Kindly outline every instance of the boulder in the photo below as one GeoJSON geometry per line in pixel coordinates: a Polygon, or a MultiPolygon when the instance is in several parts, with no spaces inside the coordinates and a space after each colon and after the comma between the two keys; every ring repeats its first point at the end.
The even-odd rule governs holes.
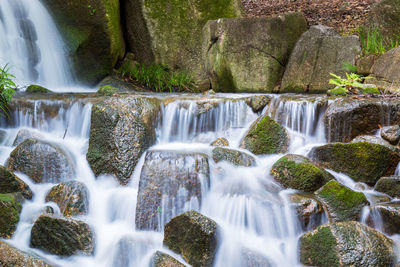
{"type": "Polygon", "coordinates": [[[55,183],[72,179],[75,174],[75,165],[69,154],[58,145],[50,142],[29,138],[24,141],[15,148],[11,153],[6,166],[11,170],[17,172],[21,172],[27,175],[36,183],[48,182],[55,183]]]}
{"type": "Polygon", "coordinates": [[[369,203],[366,197],[363,193],[354,191],[336,181],[332,180],[315,192],[316,197],[323,205],[328,215],[330,222],[334,222],[355,220],[356,221],[360,219],[363,207],[369,205],[369,203]]]}
{"type": "Polygon", "coordinates": [[[381,130],[381,136],[384,140],[388,141],[391,145],[396,145],[399,143],[400,139],[400,126],[398,125],[394,125],[396,126],[391,126],[383,127],[381,130]]]}
{"type": "Polygon", "coordinates": [[[310,193],[312,193],[324,185],[330,180],[335,178],[331,174],[313,164],[308,158],[298,155],[290,154],[284,156],[274,163],[270,172],[273,176],[275,180],[279,183],[285,188],[290,188],[310,193]]]}
{"type": "Polygon", "coordinates": [[[372,206],[371,205],[369,217],[367,219],[367,223],[372,227],[381,227],[384,232],[390,235],[396,234],[400,234],[400,202],[395,202],[393,203],[383,203],[372,206]]]}
{"type": "Polygon", "coordinates": [[[289,136],[287,130],[282,126],[272,119],[267,115],[262,116],[253,123],[242,140],[240,147],[248,150],[254,154],[258,155],[263,154],[269,154],[284,153],[287,151],[289,144],[289,136]]]}
{"type": "Polygon", "coordinates": [[[393,266],[396,262],[396,255],[394,249],[394,245],[393,241],[381,233],[358,222],[340,222],[332,224],[319,226],[315,231],[302,235],[299,241],[300,253],[300,262],[307,266],[325,267],[344,266],[356,266],[360,267],[379,266],[393,266]]]}
{"type": "Polygon", "coordinates": [[[215,140],[210,144],[212,146],[219,147],[223,147],[227,146],[225,147],[229,146],[229,141],[225,138],[221,138],[223,137],[219,138],[218,138],[215,140]]]}
{"type": "Polygon", "coordinates": [[[204,73],[202,55],[202,29],[208,20],[223,18],[243,17],[244,13],[240,0],[226,0],[222,1],[206,0],[183,1],[177,0],[158,1],[150,0],[124,0],[121,2],[125,20],[127,41],[130,49],[135,55],[138,61],[147,65],[154,63],[163,65],[173,70],[182,70],[188,72],[202,88],[209,88],[209,83],[204,73]]]}
{"type": "Polygon", "coordinates": [[[141,171],[136,209],[136,228],[143,230],[162,230],[165,223],[175,216],[192,208],[198,209],[201,202],[201,183],[209,184],[209,168],[208,159],[206,155],[198,153],[189,153],[173,151],[149,151],[146,155],[145,161],[141,171]]]}
{"type": "Polygon", "coordinates": [[[11,238],[15,231],[20,218],[20,214],[22,207],[18,195],[12,194],[0,194],[0,238],[11,238]]]}
{"type": "Polygon", "coordinates": [[[52,91],[46,88],[39,85],[31,85],[27,87],[26,92],[29,93],[51,93],[52,91]]]}
{"type": "Polygon", "coordinates": [[[20,179],[11,171],[5,167],[4,166],[0,166],[0,194],[13,193],[21,193],[24,198],[28,199],[32,199],[32,192],[28,185],[20,179]]]}
{"type": "Polygon", "coordinates": [[[98,1],[84,0],[74,0],[70,1],[58,0],[45,0],[44,2],[56,22],[68,49],[75,67],[77,77],[82,81],[90,85],[94,85],[111,72],[116,62],[124,56],[125,50],[125,45],[122,32],[120,12],[120,0],[102,0],[98,1]]]}
{"type": "Polygon", "coordinates": [[[357,137],[350,142],[354,143],[363,142],[367,142],[372,144],[376,144],[384,146],[394,151],[400,152],[400,148],[392,145],[381,137],[379,136],[362,135],[357,137]]]}
{"type": "Polygon", "coordinates": [[[48,263],[47,263],[42,259],[35,255],[26,253],[0,240],[0,266],[9,267],[53,267],[48,263]]]}
{"type": "Polygon", "coordinates": [[[214,90],[222,92],[273,92],[276,87],[280,84],[286,64],[293,49],[298,39],[307,29],[307,23],[305,17],[300,13],[289,13],[273,17],[260,17],[225,19],[219,19],[207,22],[203,30],[203,54],[205,58],[206,70],[214,90]]]}
{"type": "Polygon", "coordinates": [[[394,198],[400,198],[400,177],[398,176],[393,176],[389,177],[383,177],[379,179],[374,188],[376,191],[384,193],[394,198]]]}
{"type": "Polygon", "coordinates": [[[64,183],[61,183],[51,188],[51,189],[47,194],[45,200],[47,202],[55,202],[60,209],[61,214],[67,217],[82,215],[88,214],[89,202],[89,193],[86,187],[83,183],[76,181],[69,181],[64,183]]]}
{"type": "Polygon", "coordinates": [[[311,158],[317,162],[322,167],[331,169],[337,172],[342,172],[348,175],[354,180],[358,182],[363,182],[373,187],[380,177],[384,176],[393,175],[400,160],[400,154],[392,150],[385,146],[363,142],[359,142],[357,143],[349,143],[345,144],[341,143],[334,143],[312,148],[310,154],[311,158]]]}
{"type": "Polygon", "coordinates": [[[271,97],[267,95],[253,95],[253,96],[246,98],[246,104],[251,107],[252,111],[255,113],[259,113],[270,103],[271,99],[271,97]]]}
{"type": "Polygon", "coordinates": [[[190,211],[177,216],[165,225],[164,234],[164,239],[163,244],[176,253],[181,254],[186,261],[193,266],[198,267],[198,266],[211,267],[213,262],[217,246],[217,224],[212,220],[194,211],[190,211]]]}
{"type": "Polygon", "coordinates": [[[323,207],[321,203],[312,195],[302,194],[292,194],[288,196],[291,204],[295,209],[298,218],[300,223],[303,230],[304,231],[313,229],[320,224],[323,212],[323,207]]]}
{"type": "Polygon", "coordinates": [[[155,143],[156,137],[155,129],[156,119],[160,110],[160,104],[157,99],[131,95],[120,97],[111,97],[99,103],[95,104],[92,108],[89,144],[87,155],[87,159],[95,175],[106,174],[111,174],[115,175],[119,182],[124,185],[128,183],[132,173],[137,163],[143,152],[155,143]]]}
{"type": "Polygon", "coordinates": [[[367,28],[375,29],[377,28],[383,33],[385,37],[398,37],[400,33],[400,0],[382,0],[373,5],[368,15],[366,23],[367,28]]]}
{"type": "Polygon", "coordinates": [[[342,68],[344,61],[355,65],[355,61],[361,50],[360,43],[357,36],[343,36],[339,34],[332,28],[321,25],[311,26],[311,28],[301,36],[294,49],[291,55],[283,77],[280,92],[291,92],[302,93],[306,92],[313,93],[321,93],[333,88],[334,86],[329,84],[330,72],[341,76],[345,76],[345,72],[342,68]]]}
{"type": "Polygon", "coordinates": [[[31,247],[41,249],[49,253],[62,256],[70,256],[76,254],[92,255],[94,248],[93,234],[89,226],[85,222],[63,218],[53,215],[47,214],[45,215],[41,215],[35,222],[31,230],[31,236],[30,243],[31,247]]]}
{"type": "Polygon", "coordinates": [[[343,98],[330,103],[324,115],[325,130],[328,143],[329,142],[348,142],[360,135],[367,134],[371,134],[378,130],[379,126],[390,125],[396,125],[400,124],[400,101],[396,99],[376,99],[372,98],[360,99],[343,98]]]}
{"type": "Polygon", "coordinates": [[[15,139],[14,138],[13,146],[17,146],[27,139],[31,138],[36,139],[43,139],[43,137],[41,134],[31,130],[27,129],[23,129],[19,130],[15,139]]]}
{"type": "Polygon", "coordinates": [[[162,252],[158,251],[154,253],[151,259],[150,267],[184,267],[185,265],[181,263],[171,256],[162,252]]]}
{"type": "MultiPolygon", "coordinates": [[[[377,57],[372,67],[371,71],[374,76],[382,79],[388,82],[393,83],[400,83],[400,71],[397,66],[400,64],[400,47],[391,50],[377,57]]],[[[400,7],[398,12],[399,19],[398,24],[399,22],[399,35],[400,33],[400,7]]]]}
{"type": "Polygon", "coordinates": [[[212,157],[215,162],[218,163],[222,161],[226,161],[234,165],[239,166],[247,167],[256,165],[256,161],[254,157],[244,152],[239,151],[237,150],[220,147],[219,147],[212,149],[212,157]]]}

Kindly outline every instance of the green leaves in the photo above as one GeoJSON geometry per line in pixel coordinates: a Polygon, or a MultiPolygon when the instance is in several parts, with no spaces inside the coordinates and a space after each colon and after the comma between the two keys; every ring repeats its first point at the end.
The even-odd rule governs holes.
{"type": "Polygon", "coordinates": [[[385,53],[387,51],[397,47],[400,45],[400,35],[390,38],[384,37],[382,33],[378,28],[366,29],[364,27],[360,27],[357,31],[360,39],[362,50],[363,55],[377,55],[385,53]]]}
{"type": "Polygon", "coordinates": [[[4,116],[8,116],[8,109],[7,105],[11,100],[15,93],[16,84],[15,84],[12,79],[16,77],[9,72],[10,68],[7,63],[4,67],[0,67],[0,115],[4,116]]]}

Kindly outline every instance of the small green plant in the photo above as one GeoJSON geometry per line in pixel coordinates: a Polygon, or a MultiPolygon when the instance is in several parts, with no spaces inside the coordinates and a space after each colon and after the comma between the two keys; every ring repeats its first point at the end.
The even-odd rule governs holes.
{"type": "Polygon", "coordinates": [[[135,80],[143,85],[152,89],[158,92],[185,92],[194,92],[194,84],[192,79],[189,75],[184,72],[173,72],[169,71],[166,67],[159,65],[152,64],[148,66],[137,64],[129,68],[121,70],[120,72],[123,76],[128,77],[135,80]]]}
{"type": "Polygon", "coordinates": [[[360,39],[362,51],[362,55],[378,55],[386,52],[387,51],[397,47],[400,45],[400,35],[396,36],[392,38],[385,38],[382,33],[378,28],[365,29],[364,27],[360,27],[357,31],[360,39]]]}
{"type": "Polygon", "coordinates": [[[90,13],[92,16],[95,15],[96,11],[97,11],[96,8],[91,5],[88,5],[88,7],[90,11],[90,13]]]}
{"type": "Polygon", "coordinates": [[[330,74],[333,78],[332,77],[329,81],[330,84],[336,85],[336,88],[341,88],[346,90],[349,92],[354,93],[358,93],[358,89],[363,89],[364,87],[362,83],[368,78],[358,74],[352,73],[346,73],[346,78],[343,78],[335,74],[331,73],[330,74]]]}
{"type": "Polygon", "coordinates": [[[16,84],[15,84],[12,79],[16,77],[10,73],[10,69],[7,63],[4,67],[0,67],[0,114],[3,116],[8,116],[8,104],[11,100],[15,93],[16,84]]]}

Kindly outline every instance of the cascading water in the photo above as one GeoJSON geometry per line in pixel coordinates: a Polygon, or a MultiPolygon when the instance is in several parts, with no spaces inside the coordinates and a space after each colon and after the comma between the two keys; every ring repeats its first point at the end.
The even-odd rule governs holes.
{"type": "MultiPolygon", "coordinates": [[[[274,181],[269,172],[273,164],[282,155],[256,156],[256,167],[236,167],[226,162],[214,163],[210,157],[212,148],[208,145],[216,138],[223,137],[228,139],[231,147],[238,149],[242,137],[258,115],[253,112],[242,98],[233,99],[228,96],[219,95],[210,99],[190,98],[177,98],[162,108],[157,134],[157,143],[147,151],[173,151],[200,152],[209,155],[210,178],[208,183],[202,184],[201,205],[192,199],[183,205],[180,201],[172,201],[172,206],[162,206],[159,221],[162,225],[172,216],[189,209],[195,209],[216,221],[220,228],[220,242],[214,263],[215,267],[236,266],[301,266],[298,260],[297,241],[303,230],[294,208],[288,201],[288,197],[295,190],[284,190],[274,181]],[[172,212],[166,220],[163,213],[169,207],[172,212]]],[[[182,258],[162,246],[163,233],[159,231],[138,231],[135,226],[136,208],[142,168],[145,164],[146,152],[142,155],[131,178],[131,183],[127,186],[120,186],[113,177],[105,175],[95,178],[86,159],[89,134],[91,106],[90,101],[82,100],[61,101],[33,100],[26,105],[20,104],[12,113],[13,123],[2,121],[0,126],[8,133],[0,148],[0,158],[4,164],[13,148],[13,141],[19,129],[28,128],[40,134],[47,140],[61,145],[70,152],[76,165],[76,179],[87,186],[89,193],[89,214],[77,218],[88,223],[95,233],[96,247],[93,256],[56,257],[29,247],[30,233],[34,220],[40,215],[46,206],[50,205],[59,213],[55,204],[45,203],[45,194],[54,184],[34,184],[26,175],[18,174],[31,188],[35,198],[24,203],[20,222],[12,240],[6,241],[22,250],[36,253],[59,266],[148,266],[152,254],[158,250],[167,252],[183,263],[182,258]]],[[[307,154],[311,146],[326,142],[320,118],[326,103],[322,101],[292,100],[276,97],[262,112],[269,114],[288,128],[292,141],[289,153],[307,154]]],[[[338,179],[352,188],[356,187],[348,177],[334,174],[338,179]]],[[[317,222],[325,222],[323,217],[317,222]]]]}
{"type": "Polygon", "coordinates": [[[8,64],[11,73],[17,77],[17,84],[23,86],[35,83],[50,88],[54,91],[74,91],[75,82],[73,72],[67,56],[67,52],[62,39],[51,17],[39,0],[2,0],[0,7],[0,66],[4,66],[8,64]]]}

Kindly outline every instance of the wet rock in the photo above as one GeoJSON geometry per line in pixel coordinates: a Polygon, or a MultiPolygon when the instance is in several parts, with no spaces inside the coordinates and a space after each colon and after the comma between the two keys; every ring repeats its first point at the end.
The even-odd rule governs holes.
{"type": "Polygon", "coordinates": [[[368,134],[372,134],[379,129],[379,125],[396,125],[400,124],[400,101],[395,99],[383,99],[376,98],[359,99],[343,98],[329,104],[324,116],[325,130],[328,142],[348,142],[358,136],[368,134]]]}
{"type": "Polygon", "coordinates": [[[29,93],[51,93],[52,91],[46,88],[39,85],[31,85],[27,87],[26,92],[29,93]]]}
{"type": "Polygon", "coordinates": [[[381,137],[388,142],[393,145],[397,145],[399,143],[400,139],[400,126],[398,125],[394,126],[390,126],[384,127],[381,129],[381,137]]]}
{"type": "Polygon", "coordinates": [[[5,238],[11,238],[15,231],[20,218],[20,213],[22,208],[19,197],[13,194],[0,194],[0,237],[5,238]]]}
{"type": "Polygon", "coordinates": [[[398,176],[393,176],[389,177],[383,177],[379,179],[374,188],[376,191],[384,193],[394,198],[400,198],[400,177],[398,176]]]}
{"type": "Polygon", "coordinates": [[[21,251],[14,247],[0,240],[0,266],[9,267],[53,267],[48,263],[47,263],[42,259],[35,255],[26,253],[21,251]]]}
{"type": "Polygon", "coordinates": [[[384,203],[375,205],[370,208],[370,215],[367,221],[369,226],[374,227],[381,226],[384,232],[390,235],[396,234],[400,234],[400,202],[395,202],[393,203],[384,203]],[[377,221],[373,221],[375,217],[377,221]]]}
{"type": "Polygon", "coordinates": [[[27,175],[36,183],[48,182],[55,183],[72,179],[75,174],[74,163],[70,156],[63,148],[56,144],[49,142],[30,138],[25,140],[14,149],[11,153],[6,166],[12,171],[21,172],[27,175]]]}
{"type": "Polygon", "coordinates": [[[20,179],[12,172],[4,166],[0,166],[0,194],[13,193],[21,193],[24,198],[28,199],[32,199],[32,192],[28,185],[20,179]]]}
{"type": "Polygon", "coordinates": [[[343,36],[339,34],[332,28],[321,25],[311,26],[311,28],[301,36],[294,49],[291,55],[283,77],[280,92],[315,93],[325,92],[335,86],[329,84],[330,73],[334,73],[340,76],[345,76],[345,71],[341,68],[344,61],[355,65],[355,61],[361,50],[358,36],[343,36]]]}
{"type": "Polygon", "coordinates": [[[219,138],[218,138],[210,144],[211,146],[220,147],[229,146],[229,141],[225,138],[221,138],[223,137],[219,138]]]}
{"type": "Polygon", "coordinates": [[[53,215],[45,214],[47,215],[41,215],[35,222],[32,228],[30,241],[31,247],[41,249],[52,254],[64,256],[70,256],[76,254],[83,254],[88,255],[92,254],[94,247],[93,234],[89,226],[85,223],[81,221],[63,218],[53,215]]]}
{"type": "Polygon", "coordinates": [[[313,148],[310,153],[311,158],[317,162],[322,167],[331,169],[337,172],[342,172],[348,175],[354,180],[358,182],[363,182],[371,186],[374,186],[378,179],[383,176],[391,175],[395,172],[397,165],[400,160],[400,154],[384,146],[363,142],[356,143],[350,143],[346,144],[338,143],[329,144],[313,148]]]}
{"type": "Polygon", "coordinates": [[[323,213],[323,207],[321,203],[312,195],[300,194],[293,194],[289,196],[289,200],[294,207],[296,211],[297,215],[302,227],[303,231],[313,229],[319,225],[321,221],[321,217],[323,213]]]}
{"type": "Polygon", "coordinates": [[[121,3],[124,14],[126,30],[127,43],[139,62],[148,65],[153,63],[163,65],[172,70],[184,70],[191,75],[200,86],[204,89],[209,89],[209,83],[203,69],[202,48],[202,29],[207,21],[220,18],[227,18],[242,17],[245,15],[242,6],[241,1],[237,0],[216,1],[212,0],[196,0],[191,2],[174,0],[164,1],[150,1],[126,0],[121,3]]]}
{"type": "Polygon", "coordinates": [[[47,194],[45,200],[47,202],[55,202],[60,209],[61,214],[67,217],[82,215],[87,214],[89,206],[89,200],[88,191],[86,187],[83,183],[76,181],[69,181],[64,183],[61,183],[51,188],[51,189],[47,194]]]}
{"type": "Polygon", "coordinates": [[[332,224],[320,226],[315,231],[304,234],[299,240],[300,252],[300,262],[307,266],[325,267],[330,266],[357,266],[361,267],[378,266],[393,266],[396,258],[395,254],[393,241],[381,233],[358,222],[340,222],[332,224]]]}
{"type": "Polygon", "coordinates": [[[28,129],[22,129],[20,130],[19,130],[15,139],[14,138],[13,146],[17,146],[27,139],[31,138],[36,139],[43,139],[43,137],[41,134],[34,131],[32,131],[28,129]]]}
{"type": "Polygon", "coordinates": [[[158,251],[154,253],[151,260],[150,267],[183,267],[186,265],[184,265],[175,259],[171,256],[162,252],[158,251]]]}
{"type": "Polygon", "coordinates": [[[267,95],[254,95],[246,99],[246,104],[251,107],[253,112],[255,113],[259,113],[260,112],[270,103],[271,99],[271,97],[267,95]]]}
{"type": "Polygon", "coordinates": [[[140,88],[132,83],[132,82],[125,81],[124,78],[119,75],[112,75],[105,77],[97,86],[97,87],[110,86],[118,89],[118,92],[141,91],[143,89],[141,88],[140,88]]]}
{"type": "Polygon", "coordinates": [[[227,161],[232,164],[238,166],[242,166],[247,167],[256,165],[256,161],[255,158],[248,154],[237,150],[219,147],[212,149],[212,157],[215,162],[218,163],[222,161],[227,161]]]}
{"type": "Polygon", "coordinates": [[[119,89],[109,85],[103,85],[105,86],[101,86],[97,92],[97,94],[101,95],[110,96],[114,95],[115,94],[119,91],[119,89]]]}
{"type": "Polygon", "coordinates": [[[307,23],[302,13],[286,13],[278,16],[268,17],[256,17],[229,19],[220,18],[208,21],[203,28],[203,54],[205,58],[205,65],[213,89],[222,92],[273,92],[276,87],[279,86],[284,70],[290,55],[300,35],[307,30],[307,23]]]}
{"type": "Polygon", "coordinates": [[[201,182],[209,184],[209,166],[207,156],[200,153],[189,153],[173,151],[149,151],[146,156],[140,178],[137,204],[136,209],[136,228],[144,230],[162,230],[165,223],[175,216],[185,211],[190,207],[198,209],[201,201],[201,182]]]}
{"type": "Polygon", "coordinates": [[[156,121],[160,108],[160,104],[157,99],[131,95],[120,97],[111,97],[102,102],[95,104],[92,109],[90,137],[87,155],[87,159],[95,175],[106,174],[114,174],[122,186],[127,184],[136,165],[140,157],[156,140],[155,127],[156,121]]]}
{"type": "Polygon", "coordinates": [[[193,266],[212,266],[213,260],[215,255],[217,244],[217,224],[212,220],[194,211],[190,211],[177,216],[165,225],[164,234],[164,239],[163,244],[174,252],[181,254],[186,261],[193,266]]]}
{"type": "Polygon", "coordinates": [[[394,151],[400,152],[400,148],[397,147],[392,145],[381,137],[379,136],[362,135],[355,138],[350,142],[354,143],[363,142],[367,142],[372,144],[376,144],[380,145],[385,146],[390,149],[394,151]]]}
{"type": "Polygon", "coordinates": [[[282,157],[272,166],[271,173],[276,181],[281,184],[285,188],[290,188],[307,192],[312,193],[324,185],[330,180],[335,178],[331,174],[313,164],[308,158],[298,155],[290,154],[282,157]]]}
{"type": "Polygon", "coordinates": [[[317,197],[317,198],[323,205],[328,215],[330,222],[334,222],[355,220],[356,221],[360,219],[363,207],[369,205],[369,203],[367,199],[363,193],[354,191],[336,181],[332,180],[324,186],[314,193],[317,197]]]}
{"type": "Polygon", "coordinates": [[[261,254],[257,252],[247,249],[243,249],[242,251],[241,264],[240,266],[251,267],[270,267],[272,266],[267,258],[261,254]]]}
{"type": "Polygon", "coordinates": [[[289,137],[287,132],[285,128],[266,115],[261,117],[253,123],[243,139],[242,139],[240,147],[248,150],[257,155],[264,154],[270,154],[283,153],[287,151],[289,144],[289,137]]]}

